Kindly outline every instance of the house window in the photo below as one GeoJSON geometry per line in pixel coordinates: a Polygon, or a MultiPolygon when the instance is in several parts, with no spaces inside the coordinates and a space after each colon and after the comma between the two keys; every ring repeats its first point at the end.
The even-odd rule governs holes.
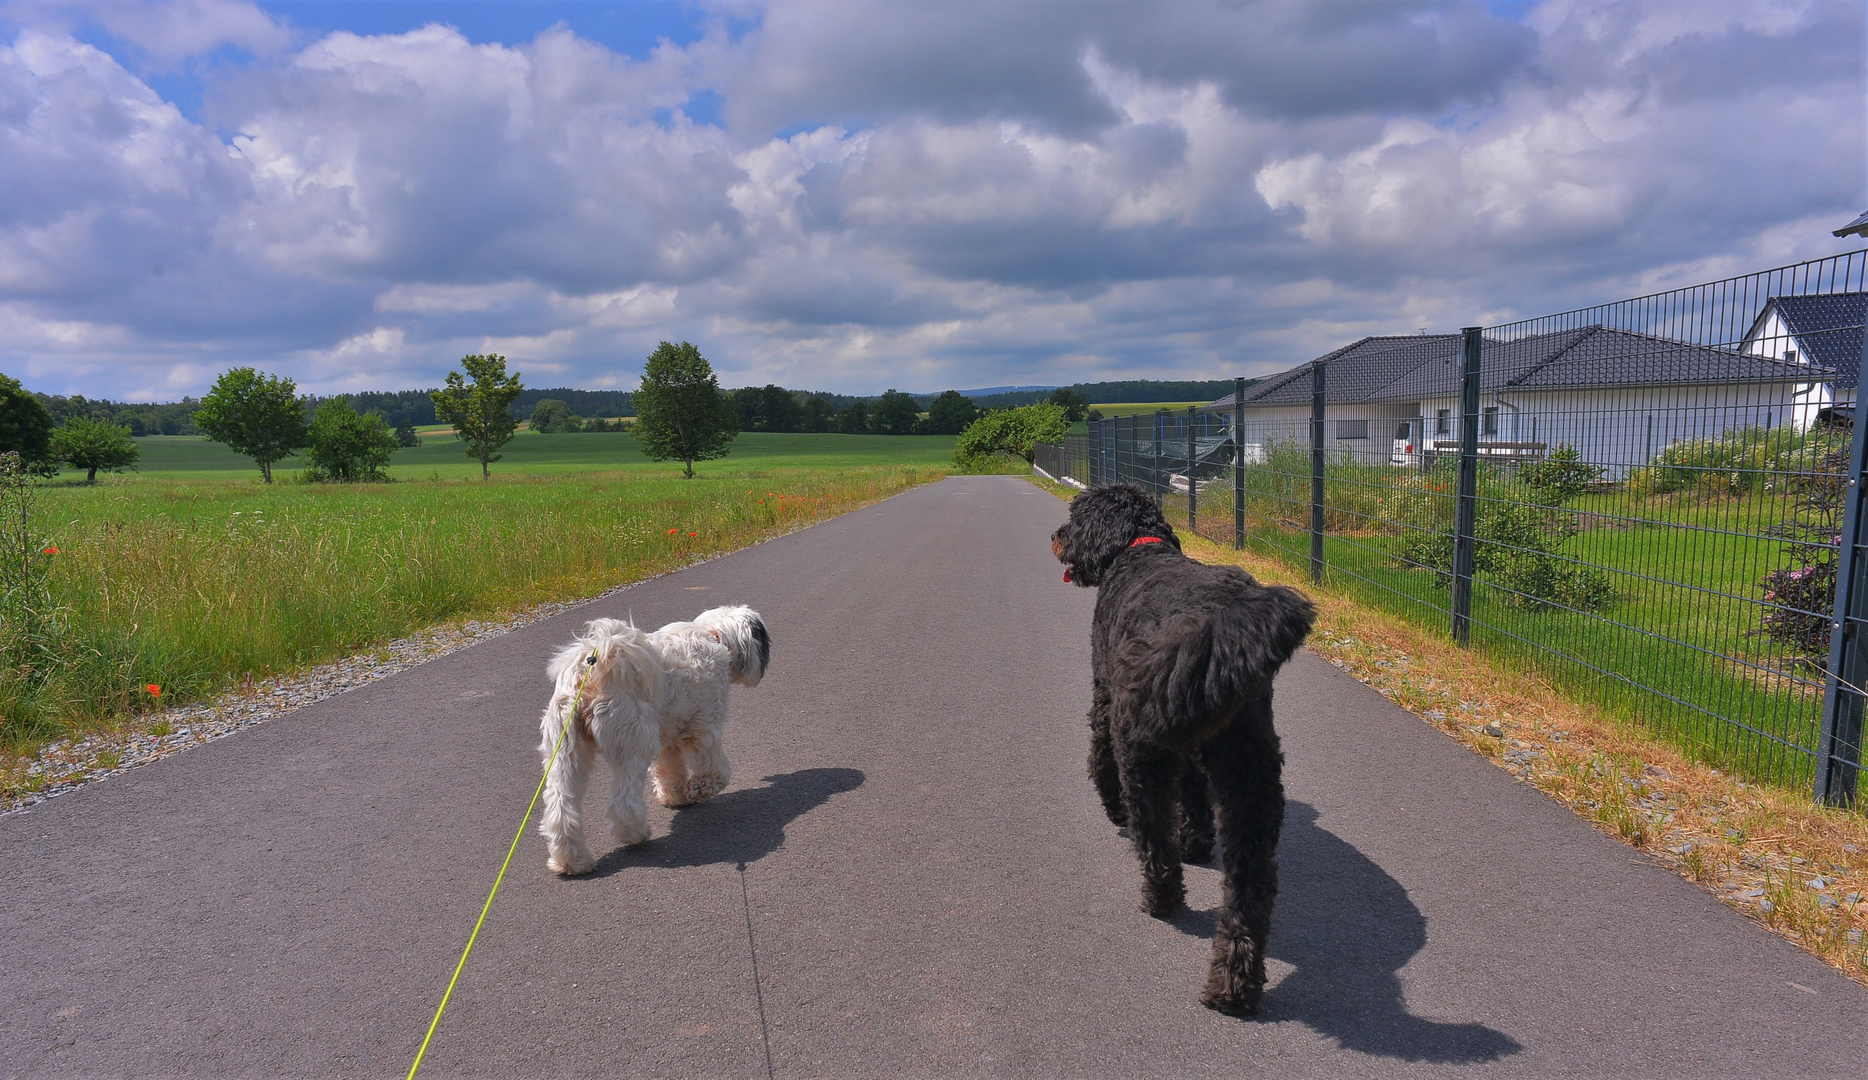
{"type": "Polygon", "coordinates": [[[1499,434],[1499,407],[1494,406],[1483,409],[1481,433],[1487,435],[1495,436],[1499,434]]]}
{"type": "Polygon", "coordinates": [[[1337,440],[1368,439],[1368,422],[1365,418],[1361,420],[1337,420],[1337,440]]]}
{"type": "Polygon", "coordinates": [[[1441,409],[1436,411],[1435,418],[1435,434],[1451,434],[1451,409],[1441,409]]]}
{"type": "Polygon", "coordinates": [[[1786,350],[1785,360],[1790,363],[1799,363],[1799,355],[1797,350],[1793,348],[1786,350]]]}

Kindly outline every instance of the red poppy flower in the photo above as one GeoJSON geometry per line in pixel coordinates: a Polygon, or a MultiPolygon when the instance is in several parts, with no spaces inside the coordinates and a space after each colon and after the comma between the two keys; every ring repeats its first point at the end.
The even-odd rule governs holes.
{"type": "Polygon", "coordinates": [[[697,536],[697,532],[689,532],[688,536],[692,537],[696,537],[697,536]]]}
{"type": "Polygon", "coordinates": [[[158,698],[162,695],[161,687],[157,684],[151,683],[145,685],[145,691],[158,698]]]}
{"type": "Polygon", "coordinates": [[[55,546],[48,546],[44,548],[42,553],[48,555],[54,555],[58,554],[58,548],[55,546]]]}
{"type": "Polygon", "coordinates": [[[668,533],[671,535],[677,534],[679,530],[676,528],[671,528],[668,533]]]}

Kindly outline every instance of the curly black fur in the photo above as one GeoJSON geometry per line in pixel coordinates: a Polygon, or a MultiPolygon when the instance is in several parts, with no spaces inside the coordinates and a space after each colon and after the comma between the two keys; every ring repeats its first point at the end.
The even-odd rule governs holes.
{"type": "Polygon", "coordinates": [[[1129,829],[1144,872],[1144,910],[1158,918],[1173,914],[1185,901],[1181,861],[1205,861],[1217,842],[1224,893],[1203,1004],[1223,1012],[1257,1013],[1263,997],[1265,948],[1277,883],[1276,850],[1283,820],[1282,756],[1272,717],[1272,679],[1309,633],[1315,613],[1308,599],[1288,588],[1262,586],[1240,568],[1204,565],[1182,556],[1178,539],[1149,494],[1130,484],[1092,487],[1072,500],[1069,521],[1053,534],[1053,553],[1067,566],[1066,579],[1099,590],[1092,631],[1093,690],[1090,775],[1112,821],[1129,829]]]}

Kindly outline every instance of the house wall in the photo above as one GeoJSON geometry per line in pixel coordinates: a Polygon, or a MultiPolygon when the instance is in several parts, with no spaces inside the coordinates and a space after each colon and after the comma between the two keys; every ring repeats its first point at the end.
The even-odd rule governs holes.
{"type": "MultiPolygon", "coordinates": [[[[1788,425],[1803,430],[1814,418],[1814,393],[1823,389],[1821,384],[1772,383],[1717,384],[1489,393],[1481,395],[1481,407],[1497,404],[1501,409],[1498,435],[1481,435],[1480,441],[1543,443],[1549,449],[1565,444],[1575,445],[1582,459],[1605,469],[1604,479],[1619,480],[1675,442],[1698,438],[1715,438],[1730,431],[1753,427],[1774,428],[1788,425]]],[[[1454,409],[1453,435],[1440,438],[1458,438],[1457,398],[1425,399],[1419,404],[1423,420],[1430,424],[1436,408],[1454,409]]]]}
{"type": "MultiPolygon", "coordinates": [[[[1792,334],[1777,312],[1773,302],[1757,325],[1748,332],[1739,350],[1746,354],[1796,362],[1808,366],[1808,348],[1792,334]]],[[[1834,403],[1835,389],[1827,383],[1814,382],[1800,385],[1795,395],[1798,400],[1794,409],[1786,415],[1785,423],[1794,425],[1798,430],[1807,430],[1816,420],[1822,409],[1834,403]]],[[[1852,403],[1854,394],[1852,390],[1846,392],[1846,400],[1852,403]]]]}

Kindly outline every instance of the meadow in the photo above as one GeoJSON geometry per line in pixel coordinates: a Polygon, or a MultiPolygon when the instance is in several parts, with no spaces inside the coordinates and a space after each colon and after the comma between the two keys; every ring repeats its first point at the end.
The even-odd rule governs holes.
{"type": "MultiPolygon", "coordinates": [[[[1570,507],[1592,523],[1560,548],[1565,559],[1606,572],[1614,597],[1603,611],[1575,611],[1556,605],[1530,606],[1485,574],[1474,580],[1471,639],[1476,648],[1534,671],[1571,695],[1639,724],[1700,760],[1753,779],[1802,788],[1810,779],[1821,694],[1821,674],[1797,662],[1760,630],[1767,611],[1761,581],[1766,572],[1791,560],[1787,545],[1768,534],[1783,508],[1761,497],[1661,496],[1641,499],[1615,491],[1586,494],[1570,507]]],[[[1326,486],[1325,581],[1346,597],[1447,634],[1451,596],[1443,578],[1400,557],[1404,533],[1393,519],[1396,477],[1381,466],[1331,465],[1326,486]]],[[[1248,471],[1246,546],[1308,573],[1308,476],[1276,463],[1248,471]]],[[[1229,546],[1233,527],[1232,494],[1221,485],[1201,497],[1200,532],[1229,546]]],[[[1172,520],[1185,521],[1185,497],[1169,495],[1172,520]]]]}
{"type": "Polygon", "coordinates": [[[249,459],[197,438],[146,437],[139,470],[86,486],[64,479],[39,487],[34,503],[34,544],[45,547],[56,630],[53,650],[30,675],[15,665],[0,676],[0,746],[18,754],[58,735],[119,723],[156,704],[148,686],[159,686],[164,705],[209,696],[247,678],[294,670],[357,652],[437,624],[509,613],[542,603],[587,597],[834,516],[947,474],[953,438],[742,434],[725,459],[696,464],[696,478],[682,479],[679,464],[648,462],[625,433],[540,435],[516,435],[487,481],[453,438],[429,434],[422,446],[397,452],[386,484],[336,485],[299,482],[294,458],[275,467],[276,483],[265,485],[249,459]]]}

